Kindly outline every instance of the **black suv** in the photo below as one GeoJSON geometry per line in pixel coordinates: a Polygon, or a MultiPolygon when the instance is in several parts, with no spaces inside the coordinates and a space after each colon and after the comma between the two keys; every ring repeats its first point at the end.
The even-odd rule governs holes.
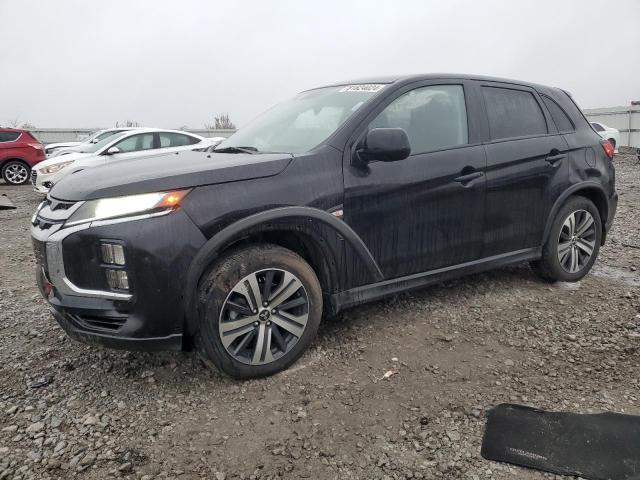
{"type": "Polygon", "coordinates": [[[589,271],[612,223],[617,203],[611,145],[600,138],[568,94],[560,89],[501,79],[451,75],[424,75],[346,82],[306,91],[271,109],[219,145],[214,152],[182,152],[99,167],[70,175],[55,186],[33,217],[32,235],[39,264],[38,283],[56,319],[73,339],[126,349],[195,349],[228,375],[243,378],[270,375],[292,364],[312,342],[322,316],[333,315],[342,309],[445,279],[526,260],[546,280],[577,281],[589,271]]]}

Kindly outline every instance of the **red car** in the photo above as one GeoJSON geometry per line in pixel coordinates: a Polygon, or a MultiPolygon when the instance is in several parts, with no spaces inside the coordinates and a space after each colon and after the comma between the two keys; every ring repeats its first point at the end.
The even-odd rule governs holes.
{"type": "Polygon", "coordinates": [[[45,160],[44,146],[31,133],[26,130],[9,128],[0,128],[0,170],[2,177],[8,184],[15,185],[25,184],[29,181],[31,168],[41,161],[45,160]]]}

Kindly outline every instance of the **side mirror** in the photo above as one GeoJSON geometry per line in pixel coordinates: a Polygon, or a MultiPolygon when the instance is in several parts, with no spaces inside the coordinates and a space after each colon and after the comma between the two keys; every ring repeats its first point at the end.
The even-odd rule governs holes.
{"type": "Polygon", "coordinates": [[[120,149],[118,147],[114,146],[112,147],[110,147],[106,152],[107,155],[112,155],[120,153],[120,149]]]}
{"type": "Polygon", "coordinates": [[[411,154],[411,149],[408,136],[405,130],[401,128],[374,128],[368,132],[365,142],[365,147],[359,152],[365,161],[375,160],[389,162],[397,161],[406,159],[411,154]]]}

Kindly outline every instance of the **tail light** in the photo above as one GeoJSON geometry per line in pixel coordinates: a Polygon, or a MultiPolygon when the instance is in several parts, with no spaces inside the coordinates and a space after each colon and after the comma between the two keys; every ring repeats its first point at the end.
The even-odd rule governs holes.
{"type": "Polygon", "coordinates": [[[28,143],[29,146],[39,150],[44,150],[44,148],[42,144],[38,143],[28,143]]]}
{"type": "Polygon", "coordinates": [[[611,159],[613,159],[614,155],[614,151],[615,149],[613,145],[608,141],[606,140],[602,140],[601,143],[603,149],[606,155],[611,159]]]}

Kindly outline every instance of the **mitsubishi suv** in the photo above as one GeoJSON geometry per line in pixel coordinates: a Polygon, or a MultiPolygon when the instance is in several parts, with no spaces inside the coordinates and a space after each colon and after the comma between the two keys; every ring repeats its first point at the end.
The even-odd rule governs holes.
{"type": "Polygon", "coordinates": [[[596,133],[567,92],[557,88],[495,78],[439,74],[349,81],[305,91],[264,113],[209,152],[182,151],[93,168],[67,176],[54,186],[33,216],[31,232],[38,264],[37,281],[54,317],[71,337],[85,342],[122,349],[193,349],[228,375],[239,378],[261,377],[285,369],[298,359],[313,340],[321,320],[344,309],[446,279],[525,261],[545,280],[578,281],[590,271],[612,225],[617,203],[612,145],[596,133]]]}

